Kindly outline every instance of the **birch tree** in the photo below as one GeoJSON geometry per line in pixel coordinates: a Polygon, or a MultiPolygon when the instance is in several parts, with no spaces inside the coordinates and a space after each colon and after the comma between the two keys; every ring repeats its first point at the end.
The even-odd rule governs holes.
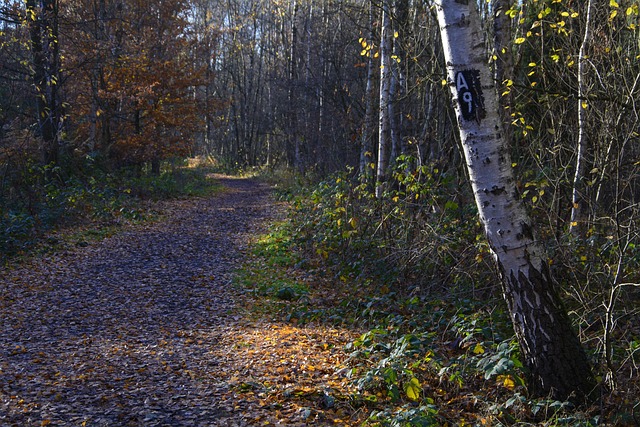
{"type": "Polygon", "coordinates": [[[528,385],[532,394],[582,402],[594,391],[595,383],[589,362],[555,288],[545,253],[533,233],[530,219],[516,190],[509,150],[499,113],[498,101],[491,70],[488,65],[484,35],[474,1],[464,0],[435,0],[436,8],[447,68],[447,82],[452,95],[468,172],[480,218],[500,274],[503,293],[520,347],[524,363],[529,372],[528,385]]]}
{"type": "Polygon", "coordinates": [[[359,167],[360,175],[368,181],[370,176],[372,176],[370,165],[373,159],[373,136],[375,123],[374,108],[375,97],[374,88],[375,59],[372,50],[372,45],[374,38],[374,28],[375,12],[373,0],[369,0],[369,9],[368,38],[359,39],[363,49],[363,54],[366,58],[367,70],[365,97],[365,107],[363,129],[361,139],[361,147],[359,167]]]}
{"type": "Polygon", "coordinates": [[[583,40],[579,51],[578,60],[578,74],[577,78],[578,90],[578,134],[575,173],[573,180],[572,197],[572,207],[571,214],[570,229],[574,234],[578,234],[579,226],[584,210],[583,181],[586,168],[586,154],[588,146],[587,136],[585,130],[586,124],[587,102],[585,98],[586,92],[586,86],[585,82],[586,72],[585,68],[587,64],[586,49],[590,39],[591,29],[591,21],[592,1],[589,0],[587,4],[586,21],[583,40]]]}
{"type": "Polygon", "coordinates": [[[389,160],[390,132],[390,113],[389,108],[392,71],[391,68],[392,29],[391,25],[389,1],[385,0],[382,5],[382,21],[380,51],[381,64],[380,67],[380,85],[379,108],[379,138],[375,193],[377,198],[381,198],[384,188],[389,160]]]}

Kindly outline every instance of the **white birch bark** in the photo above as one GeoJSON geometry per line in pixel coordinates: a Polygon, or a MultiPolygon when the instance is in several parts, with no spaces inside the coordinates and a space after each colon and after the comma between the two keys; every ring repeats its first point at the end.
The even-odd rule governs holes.
{"type": "MultiPolygon", "coordinates": [[[[359,173],[367,181],[374,176],[370,165],[373,161],[373,137],[375,122],[374,104],[375,100],[374,83],[374,71],[375,63],[373,53],[370,48],[367,52],[367,81],[365,93],[365,114],[361,141],[360,164],[359,173]]],[[[373,43],[374,37],[374,0],[369,0],[369,38],[366,43],[373,43]]]]}
{"type": "Polygon", "coordinates": [[[379,139],[375,194],[377,198],[381,198],[384,191],[389,159],[390,131],[389,98],[390,100],[391,70],[391,33],[390,10],[388,0],[384,0],[382,6],[382,20],[380,54],[381,61],[380,70],[380,89],[379,112],[379,139]]]}
{"type": "Polygon", "coordinates": [[[580,224],[583,220],[584,212],[584,175],[586,167],[586,162],[585,155],[588,148],[588,142],[585,130],[586,124],[586,117],[588,105],[585,99],[586,91],[586,86],[585,81],[586,73],[585,68],[587,59],[586,54],[586,49],[590,40],[591,26],[592,0],[588,0],[584,35],[579,52],[578,61],[578,74],[577,78],[578,90],[578,134],[575,173],[573,181],[572,196],[572,206],[570,224],[570,231],[575,234],[581,229],[580,224]]]}
{"type": "Polygon", "coordinates": [[[474,0],[435,0],[448,76],[448,83],[453,97],[467,168],[480,218],[501,275],[503,292],[525,363],[530,373],[529,388],[536,395],[550,395],[562,399],[573,397],[583,401],[592,390],[593,384],[589,363],[553,285],[546,256],[533,234],[531,224],[521,199],[517,193],[508,146],[503,129],[492,72],[488,66],[485,36],[481,27],[474,0]]]}

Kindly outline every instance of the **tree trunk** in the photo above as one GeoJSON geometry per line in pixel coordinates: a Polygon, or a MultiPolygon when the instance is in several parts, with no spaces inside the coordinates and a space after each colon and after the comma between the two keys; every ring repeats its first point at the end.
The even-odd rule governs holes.
{"type": "Polygon", "coordinates": [[[584,220],[584,208],[587,202],[584,193],[585,189],[584,182],[584,176],[586,168],[586,154],[588,147],[587,135],[585,131],[587,107],[588,107],[585,97],[586,89],[585,79],[586,75],[585,67],[587,61],[586,48],[589,42],[591,30],[592,0],[589,0],[587,5],[586,20],[584,34],[578,57],[578,123],[578,135],[576,161],[572,192],[572,206],[570,224],[570,230],[573,234],[578,235],[585,229],[583,222],[584,220]]]}
{"type": "Polygon", "coordinates": [[[588,360],[557,293],[549,270],[548,261],[541,246],[534,238],[530,221],[516,189],[508,145],[504,137],[503,125],[498,112],[498,101],[492,74],[488,64],[484,36],[474,1],[466,0],[435,0],[448,74],[448,82],[453,98],[468,172],[481,220],[500,273],[503,292],[529,377],[528,382],[530,392],[537,396],[551,396],[557,399],[570,399],[583,403],[596,387],[588,360]]]}
{"type": "Polygon", "coordinates": [[[43,158],[45,165],[57,164],[59,147],[58,134],[58,128],[60,120],[60,115],[57,96],[57,88],[59,77],[58,19],[58,7],[57,0],[42,0],[38,11],[35,0],[27,0],[26,6],[28,23],[33,61],[33,77],[36,94],[37,119],[43,143],[43,158]]]}
{"type": "Polygon", "coordinates": [[[389,156],[390,134],[390,113],[389,109],[391,78],[391,40],[392,32],[390,16],[389,0],[384,0],[382,6],[382,22],[380,52],[381,61],[380,72],[379,128],[379,139],[375,194],[377,198],[382,197],[384,190],[388,166],[389,156]]]}
{"type": "Polygon", "coordinates": [[[374,177],[370,166],[373,161],[373,136],[375,123],[374,110],[375,95],[374,88],[374,68],[375,64],[374,55],[371,48],[374,38],[374,18],[375,16],[373,0],[369,1],[369,38],[361,40],[363,50],[366,51],[367,61],[367,80],[365,92],[365,114],[361,141],[360,164],[359,170],[360,174],[367,183],[371,184],[370,178],[374,177]]]}
{"type": "Polygon", "coordinates": [[[297,85],[298,76],[297,71],[297,17],[299,8],[299,4],[297,0],[293,0],[291,23],[291,43],[289,55],[289,88],[288,92],[289,132],[289,136],[290,146],[293,150],[292,157],[294,167],[297,172],[302,173],[304,172],[303,162],[298,129],[298,123],[297,104],[295,98],[295,88],[297,85]]]}

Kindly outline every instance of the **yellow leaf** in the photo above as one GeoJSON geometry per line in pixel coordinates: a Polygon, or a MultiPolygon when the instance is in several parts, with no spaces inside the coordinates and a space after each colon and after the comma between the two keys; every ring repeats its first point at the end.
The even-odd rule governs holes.
{"type": "Polygon", "coordinates": [[[588,104],[587,101],[582,101],[581,106],[583,109],[587,109],[588,108],[588,104]]]}
{"type": "Polygon", "coordinates": [[[420,398],[420,394],[422,390],[419,382],[417,378],[413,377],[408,383],[405,383],[404,388],[406,394],[409,399],[415,401],[420,398]]]}
{"type": "Polygon", "coordinates": [[[610,15],[609,20],[613,20],[617,15],[617,10],[613,10],[610,15]]]}
{"type": "Polygon", "coordinates": [[[394,38],[398,38],[399,36],[399,35],[398,31],[395,31],[394,34],[394,38]]]}
{"type": "Polygon", "coordinates": [[[525,42],[527,40],[523,37],[518,37],[520,38],[516,38],[515,43],[517,44],[521,44],[525,42]]]}
{"type": "Polygon", "coordinates": [[[480,343],[477,343],[474,348],[473,351],[474,354],[481,354],[485,353],[485,351],[483,347],[480,343]]]}
{"type": "Polygon", "coordinates": [[[499,375],[497,378],[497,382],[501,384],[504,387],[512,391],[515,387],[515,382],[512,376],[510,375],[499,375]]]}
{"type": "Polygon", "coordinates": [[[617,8],[619,7],[619,4],[615,1],[617,0],[610,0],[610,7],[617,8]]]}

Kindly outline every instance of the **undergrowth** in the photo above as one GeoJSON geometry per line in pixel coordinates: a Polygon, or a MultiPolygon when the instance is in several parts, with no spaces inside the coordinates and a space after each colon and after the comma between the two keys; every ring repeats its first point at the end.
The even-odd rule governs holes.
{"type": "MultiPolygon", "coordinates": [[[[298,324],[321,322],[351,329],[359,336],[344,349],[348,361],[336,374],[347,378],[353,390],[348,399],[354,410],[367,413],[364,426],[441,426],[445,425],[502,426],[528,425],[559,426],[639,425],[640,407],[635,398],[638,388],[637,371],[640,361],[639,338],[635,327],[613,331],[622,338],[611,351],[620,371],[631,375],[614,390],[609,389],[593,407],[576,409],[570,403],[529,397],[525,381],[526,375],[513,332],[470,195],[461,191],[458,181],[433,164],[407,175],[401,163],[395,172],[398,185],[379,199],[373,198],[371,188],[343,172],[309,188],[285,189],[280,195],[289,201],[290,217],[256,240],[252,260],[239,272],[239,284],[255,296],[254,312],[298,324]]],[[[582,321],[597,308],[587,304],[582,312],[570,296],[568,304],[597,370],[604,373],[601,347],[603,330],[582,321]]],[[[619,316],[620,321],[630,322],[634,313],[625,305],[627,316],[619,316]]],[[[556,253],[555,262],[566,262],[556,253]]]]}
{"type": "Polygon", "coordinates": [[[0,260],[5,262],[17,256],[28,254],[35,250],[49,250],[58,243],[58,238],[42,238],[52,231],[68,228],[82,229],[81,235],[72,231],[72,240],[81,242],[109,235],[114,227],[123,222],[133,222],[147,220],[152,213],[142,204],[147,200],[158,200],[185,197],[207,196],[218,189],[208,176],[210,170],[206,166],[188,167],[181,162],[167,163],[158,176],[143,170],[123,169],[112,171],[105,170],[87,159],[84,163],[66,167],[43,167],[32,165],[24,173],[20,188],[2,194],[0,201],[0,260]]]}

